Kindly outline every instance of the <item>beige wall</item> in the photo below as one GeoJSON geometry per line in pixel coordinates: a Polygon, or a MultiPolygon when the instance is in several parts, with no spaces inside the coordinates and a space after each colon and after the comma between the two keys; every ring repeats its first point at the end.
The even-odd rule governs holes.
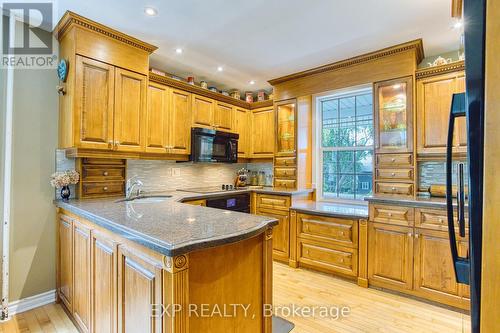
{"type": "MultiPolygon", "coordinates": [[[[54,192],[49,183],[49,178],[55,167],[55,151],[57,144],[57,130],[58,112],[56,88],[57,83],[56,72],[52,70],[15,70],[14,76],[13,175],[11,230],[10,277],[10,301],[26,298],[55,288],[55,210],[53,204],[54,192]]],[[[4,123],[3,117],[1,127],[2,143],[4,123]]]]}

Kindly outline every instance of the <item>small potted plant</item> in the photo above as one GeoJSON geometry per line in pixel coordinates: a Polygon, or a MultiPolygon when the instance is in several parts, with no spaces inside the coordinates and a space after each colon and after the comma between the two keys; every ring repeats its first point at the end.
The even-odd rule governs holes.
{"type": "Polygon", "coordinates": [[[60,172],[56,172],[52,174],[50,184],[55,188],[61,188],[61,194],[60,192],[61,198],[65,201],[69,200],[70,195],[70,190],[69,185],[73,185],[78,183],[79,179],[79,173],[74,170],[67,170],[60,172]]]}

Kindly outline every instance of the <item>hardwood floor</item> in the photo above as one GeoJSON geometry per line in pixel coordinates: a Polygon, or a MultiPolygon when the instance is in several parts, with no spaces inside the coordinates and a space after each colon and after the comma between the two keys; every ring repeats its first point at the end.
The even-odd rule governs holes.
{"type": "Polygon", "coordinates": [[[273,302],[275,306],[293,304],[307,306],[323,306],[332,305],[341,307],[348,306],[351,314],[339,320],[334,320],[327,318],[309,318],[301,317],[285,318],[295,323],[296,327],[291,333],[326,333],[383,332],[400,333],[432,332],[447,333],[470,332],[469,326],[470,320],[468,315],[405,297],[371,288],[362,288],[351,282],[324,274],[301,269],[294,269],[282,264],[274,263],[274,297],[273,302]]]}
{"type": "MultiPolygon", "coordinates": [[[[288,317],[296,326],[292,333],[336,333],[375,332],[408,333],[425,332],[452,333],[469,332],[469,316],[464,314],[412,299],[374,289],[367,289],[359,287],[352,282],[336,278],[328,275],[301,269],[294,269],[279,263],[274,263],[274,302],[275,306],[295,304],[299,306],[345,306],[350,308],[350,314],[339,320],[324,318],[288,317]]],[[[50,304],[45,306],[16,315],[10,321],[0,324],[0,333],[69,332],[78,332],[59,304],[50,304]]]]}

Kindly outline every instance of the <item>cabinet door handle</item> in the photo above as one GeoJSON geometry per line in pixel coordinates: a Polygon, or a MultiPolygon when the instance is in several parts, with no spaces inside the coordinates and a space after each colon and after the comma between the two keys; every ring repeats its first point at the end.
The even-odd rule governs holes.
{"type": "Polygon", "coordinates": [[[108,171],[104,171],[103,174],[103,176],[108,176],[109,175],[108,171]]]}
{"type": "Polygon", "coordinates": [[[104,187],[103,188],[104,193],[105,192],[108,191],[108,187],[106,186],[104,187]]]}

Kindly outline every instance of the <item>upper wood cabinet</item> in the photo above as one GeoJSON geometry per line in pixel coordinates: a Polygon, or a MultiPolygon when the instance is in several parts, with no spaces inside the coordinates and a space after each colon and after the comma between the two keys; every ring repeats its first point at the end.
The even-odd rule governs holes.
{"type": "Polygon", "coordinates": [[[252,157],[256,158],[263,157],[274,157],[275,129],[274,108],[263,108],[261,109],[256,109],[251,111],[252,123],[252,157]]]}
{"type": "Polygon", "coordinates": [[[115,146],[118,151],[134,151],[139,152],[144,150],[145,119],[146,109],[146,76],[122,69],[115,69],[115,111],[114,130],[115,146]]]}
{"type": "Polygon", "coordinates": [[[252,131],[251,126],[250,111],[245,109],[236,107],[234,110],[233,125],[233,131],[239,134],[238,147],[238,157],[245,158],[250,157],[250,136],[252,131]]]}
{"type": "Polygon", "coordinates": [[[276,136],[276,155],[294,155],[296,152],[296,103],[294,99],[290,101],[278,102],[276,105],[276,136]]]}
{"type": "Polygon", "coordinates": [[[215,104],[212,99],[192,94],[192,111],[193,123],[192,121],[194,127],[205,127],[212,128],[214,123],[214,112],[215,104]]]}
{"type": "Polygon", "coordinates": [[[169,115],[170,133],[169,148],[171,153],[189,155],[191,150],[191,94],[178,89],[170,89],[170,106],[169,115]]]}
{"type": "MultiPolygon", "coordinates": [[[[464,71],[441,75],[433,76],[417,80],[417,150],[418,154],[445,154],[452,95],[458,93],[465,91],[465,82],[464,71]]],[[[454,152],[459,153],[465,153],[467,144],[466,139],[466,127],[464,118],[458,118],[455,125],[454,136],[454,152]]]]}
{"type": "Polygon", "coordinates": [[[214,118],[214,126],[217,130],[226,131],[231,131],[233,123],[233,108],[231,105],[221,102],[217,102],[215,107],[214,118]]]}
{"type": "Polygon", "coordinates": [[[374,87],[375,109],[375,145],[377,153],[386,153],[409,152],[413,152],[413,115],[412,111],[413,105],[413,78],[412,76],[375,83],[374,87]]]}
{"type": "MultiPolygon", "coordinates": [[[[74,116],[75,136],[74,141],[76,147],[95,149],[112,149],[114,145],[113,131],[114,117],[115,68],[110,65],[94,60],[80,56],[76,56],[76,73],[74,99],[74,108],[75,112],[74,116]]],[[[71,131],[72,123],[63,123],[62,131],[71,131]]]]}

